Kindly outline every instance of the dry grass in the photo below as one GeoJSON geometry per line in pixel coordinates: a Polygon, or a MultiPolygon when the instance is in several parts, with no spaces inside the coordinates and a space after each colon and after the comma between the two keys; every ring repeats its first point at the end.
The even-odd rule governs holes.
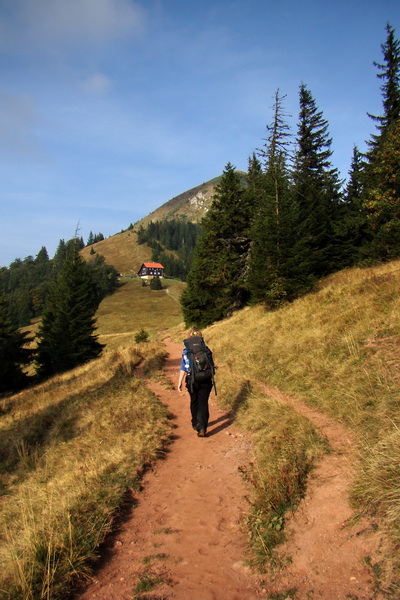
{"type": "Polygon", "coordinates": [[[248,498],[250,506],[246,522],[249,535],[250,557],[251,563],[262,571],[278,565],[280,560],[273,548],[284,540],[284,524],[286,511],[295,509],[306,489],[307,478],[312,468],[314,460],[322,455],[327,449],[327,443],[308,419],[298,414],[293,408],[265,395],[254,379],[249,379],[235,369],[237,362],[230,351],[223,351],[231,365],[232,371],[226,364],[222,365],[218,360],[221,350],[216,326],[211,338],[208,331],[204,333],[215,351],[215,357],[221,369],[217,371],[218,395],[220,402],[232,412],[238,425],[249,432],[251,436],[253,450],[246,463],[241,466],[241,471],[249,486],[248,498]]]}
{"type": "MultiPolygon", "coordinates": [[[[233,411],[238,423],[250,432],[255,453],[242,468],[250,486],[249,537],[257,565],[274,561],[273,546],[283,538],[285,511],[293,508],[302,496],[313,461],[327,449],[326,443],[305,418],[265,395],[257,382],[271,384],[332,415],[353,430],[359,441],[359,467],[352,498],[357,508],[378,514],[392,541],[381,567],[382,586],[388,597],[398,598],[399,583],[400,515],[400,393],[400,261],[368,269],[349,269],[323,280],[317,291],[275,312],[267,312],[261,307],[247,308],[203,332],[214,353],[217,366],[218,400],[233,411]]],[[[152,361],[157,336],[169,335],[178,342],[185,336],[178,300],[183,283],[169,282],[169,293],[142,288],[140,282],[127,279],[116,294],[103,301],[98,313],[100,341],[108,343],[105,357],[3,402],[0,434],[3,471],[2,525],[7,532],[1,551],[3,586],[18,581],[20,598],[50,597],[59,597],[58,581],[67,582],[74,572],[84,572],[87,556],[93,556],[93,548],[108,529],[121,499],[121,491],[134,482],[142,461],[152,460],[169,429],[164,410],[130,374],[133,364],[145,351],[149,370],[159,369],[158,359],[152,361]],[[122,347],[142,328],[149,332],[151,341],[136,349],[122,347]],[[40,594],[28,595],[41,584],[40,594]],[[63,522],[62,535],[57,528],[63,522]]]]}
{"type": "Polygon", "coordinates": [[[3,536],[0,543],[0,586],[3,598],[24,600],[40,598],[56,599],[64,597],[72,581],[88,572],[88,562],[94,559],[98,546],[110,530],[122,503],[127,500],[126,491],[136,486],[144,466],[155,459],[169,438],[170,426],[166,410],[139,380],[133,376],[134,367],[141,359],[160,354],[159,344],[146,344],[139,347],[128,347],[106,353],[103,357],[3,402],[0,426],[0,437],[2,501],[0,519],[3,536]]]}
{"type": "MultiPolygon", "coordinates": [[[[315,292],[275,312],[265,312],[261,306],[243,310],[225,321],[211,327],[205,332],[206,340],[214,350],[217,364],[235,373],[237,381],[235,389],[239,394],[243,381],[257,381],[273,384],[283,391],[292,394],[330,414],[353,430],[358,437],[360,450],[360,468],[354,497],[361,509],[366,507],[384,520],[392,536],[392,556],[387,557],[385,568],[393,573],[399,568],[400,533],[398,526],[400,519],[400,472],[398,468],[400,447],[400,260],[389,264],[367,269],[350,269],[334,275],[323,281],[315,292]]],[[[261,439],[265,441],[270,431],[279,431],[281,420],[288,417],[274,417],[265,424],[265,401],[257,396],[251,401],[257,414],[251,419],[263,425],[261,439]]],[[[218,374],[220,396],[232,399],[234,393],[218,374]]],[[[385,579],[383,574],[383,587],[389,594],[391,589],[398,590],[399,581],[385,579]]],[[[266,455],[258,439],[256,439],[262,458],[266,455]]],[[[248,415],[243,422],[248,427],[248,415]]],[[[282,449],[284,456],[288,450],[282,449]]]]}
{"type": "Polygon", "coordinates": [[[137,234],[132,230],[128,230],[115,235],[90,246],[83,248],[81,253],[85,260],[89,260],[93,256],[89,253],[92,249],[97,253],[104,256],[106,263],[113,266],[119,273],[130,276],[136,275],[142,263],[151,260],[152,249],[145,244],[141,245],[137,244],[137,234]]]}
{"type": "Polygon", "coordinates": [[[175,326],[181,322],[182,316],[179,297],[186,284],[175,280],[163,280],[164,290],[151,290],[149,286],[143,287],[140,280],[127,278],[121,281],[121,285],[115,293],[103,300],[97,312],[97,332],[100,342],[106,344],[108,348],[117,348],[121,343],[126,344],[133,340],[136,333],[142,329],[146,330],[153,339],[157,338],[160,330],[175,326]]]}

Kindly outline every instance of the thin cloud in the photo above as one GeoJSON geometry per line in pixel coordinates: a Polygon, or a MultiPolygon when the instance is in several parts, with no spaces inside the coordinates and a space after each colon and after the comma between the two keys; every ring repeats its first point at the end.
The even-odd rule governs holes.
{"type": "Polygon", "coordinates": [[[13,0],[8,10],[4,10],[0,20],[0,30],[3,34],[3,39],[7,40],[9,44],[24,43],[27,39],[44,48],[49,44],[68,45],[79,43],[85,43],[109,41],[134,32],[140,33],[144,27],[145,17],[145,12],[142,7],[130,0],[37,0],[30,2],[23,0],[13,0]]]}
{"type": "Polygon", "coordinates": [[[80,87],[82,91],[88,94],[95,95],[103,95],[107,93],[111,89],[112,85],[111,81],[105,74],[101,73],[95,73],[82,81],[80,87]]]}
{"type": "Polygon", "coordinates": [[[38,155],[39,151],[37,146],[33,140],[32,135],[33,128],[40,120],[34,100],[29,97],[23,97],[9,94],[4,92],[0,92],[0,154],[4,157],[33,158],[38,155]]]}

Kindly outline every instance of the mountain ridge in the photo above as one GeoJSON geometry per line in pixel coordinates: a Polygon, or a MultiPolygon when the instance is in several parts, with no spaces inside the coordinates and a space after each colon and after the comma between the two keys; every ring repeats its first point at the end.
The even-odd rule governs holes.
{"type": "Polygon", "coordinates": [[[222,174],[208,181],[198,185],[170,199],[138,221],[129,229],[115,234],[103,240],[82,249],[82,256],[88,261],[93,251],[103,256],[106,263],[112,266],[120,273],[124,275],[132,275],[136,274],[142,263],[151,259],[152,249],[146,244],[139,245],[137,241],[137,232],[140,227],[146,227],[151,221],[162,221],[176,219],[180,219],[196,223],[200,222],[211,206],[215,192],[215,187],[221,179],[222,174]]]}

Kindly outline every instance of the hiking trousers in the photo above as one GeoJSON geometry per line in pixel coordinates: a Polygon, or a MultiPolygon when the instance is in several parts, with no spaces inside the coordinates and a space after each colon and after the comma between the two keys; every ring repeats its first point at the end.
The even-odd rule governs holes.
{"type": "Polygon", "coordinates": [[[206,433],[209,419],[209,407],[208,405],[209,397],[212,387],[212,382],[193,383],[193,389],[188,388],[190,396],[190,406],[192,427],[198,431],[202,430],[206,433]]]}

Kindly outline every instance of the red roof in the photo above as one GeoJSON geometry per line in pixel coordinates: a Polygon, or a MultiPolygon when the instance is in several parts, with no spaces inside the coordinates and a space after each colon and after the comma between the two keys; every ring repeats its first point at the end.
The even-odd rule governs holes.
{"type": "Polygon", "coordinates": [[[159,268],[164,269],[163,265],[162,265],[159,263],[150,262],[147,262],[143,263],[144,266],[150,268],[159,268]]]}

